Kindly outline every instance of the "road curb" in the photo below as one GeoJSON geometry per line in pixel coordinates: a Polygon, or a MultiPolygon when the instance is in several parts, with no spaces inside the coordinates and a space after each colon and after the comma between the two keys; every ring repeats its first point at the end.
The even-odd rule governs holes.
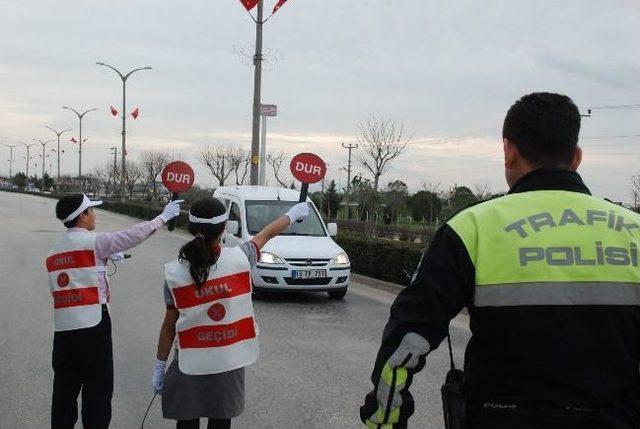
{"type": "Polygon", "coordinates": [[[376,279],[351,272],[351,279],[355,282],[360,283],[373,288],[397,294],[404,289],[404,286],[397,284],[376,279]]]}

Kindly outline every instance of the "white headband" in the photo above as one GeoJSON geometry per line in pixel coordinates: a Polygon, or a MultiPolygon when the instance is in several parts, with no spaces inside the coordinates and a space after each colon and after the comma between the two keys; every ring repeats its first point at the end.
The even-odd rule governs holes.
{"type": "Polygon", "coordinates": [[[192,223],[197,223],[214,224],[219,224],[224,222],[229,219],[228,218],[228,213],[225,212],[224,214],[213,218],[199,218],[189,213],[189,221],[192,223]]]}
{"type": "Polygon", "coordinates": [[[88,208],[102,204],[102,201],[92,201],[83,193],[83,200],[81,204],[77,209],[64,219],[61,222],[65,223],[74,219],[78,216],[88,208]]]}

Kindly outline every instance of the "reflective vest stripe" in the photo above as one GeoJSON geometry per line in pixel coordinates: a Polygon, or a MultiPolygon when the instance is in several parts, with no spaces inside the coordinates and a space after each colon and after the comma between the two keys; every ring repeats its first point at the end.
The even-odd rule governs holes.
{"type": "Polygon", "coordinates": [[[56,331],[67,331],[87,328],[97,325],[102,318],[102,312],[98,287],[100,273],[104,268],[96,266],[95,253],[95,244],[96,234],[78,231],[68,231],[54,245],[47,257],[45,263],[48,274],[54,309],[54,325],[56,331]]]}
{"type": "Polygon", "coordinates": [[[90,287],[86,288],[80,288],[68,290],[60,290],[52,292],[54,303],[54,309],[68,308],[95,304],[99,304],[99,293],[97,287],[90,287]]]}
{"type": "Polygon", "coordinates": [[[201,348],[208,348],[228,346],[235,343],[256,337],[253,318],[249,317],[230,324],[222,325],[199,326],[179,332],[178,337],[180,349],[201,348]]]}
{"type": "Polygon", "coordinates": [[[243,272],[222,277],[210,279],[198,288],[195,284],[178,287],[173,289],[177,309],[184,309],[193,307],[222,299],[236,297],[243,294],[247,294],[251,292],[250,272],[243,272]]]}
{"type": "Polygon", "coordinates": [[[640,283],[612,282],[529,282],[527,283],[510,283],[491,285],[478,285],[475,290],[475,305],[479,307],[497,306],[548,305],[640,305],[640,283]]]}
{"type": "Polygon", "coordinates": [[[95,258],[93,250],[75,250],[72,251],[57,253],[50,256],[46,259],[46,265],[48,272],[70,269],[91,267],[95,266],[95,258]]]}

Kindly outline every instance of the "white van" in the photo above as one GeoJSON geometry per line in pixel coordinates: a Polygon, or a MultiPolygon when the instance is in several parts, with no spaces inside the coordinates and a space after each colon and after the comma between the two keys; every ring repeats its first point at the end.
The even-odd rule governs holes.
{"type": "MultiPolygon", "coordinates": [[[[337,234],[337,225],[333,223],[325,225],[315,205],[307,198],[311,208],[309,217],[302,223],[294,223],[282,234],[268,242],[261,251],[258,264],[252,272],[253,286],[255,290],[318,291],[327,292],[332,299],[342,299],[346,293],[350,276],[350,261],[343,249],[335,243],[331,237],[337,234]]],[[[255,233],[280,216],[298,202],[300,192],[295,190],[271,187],[245,186],[227,186],[217,188],[213,195],[225,204],[229,213],[229,220],[238,222],[238,229],[234,235],[242,242],[250,240],[255,233]]],[[[234,239],[228,237],[223,245],[234,245],[234,239]]]]}

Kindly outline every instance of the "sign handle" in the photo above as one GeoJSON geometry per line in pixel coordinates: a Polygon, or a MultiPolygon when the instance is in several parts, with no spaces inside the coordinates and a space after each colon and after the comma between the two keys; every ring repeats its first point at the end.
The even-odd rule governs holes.
{"type": "MultiPolygon", "coordinates": [[[[175,227],[175,218],[173,218],[169,220],[168,225],[168,229],[169,231],[173,231],[175,227]]],[[[178,198],[178,194],[177,192],[173,192],[172,195],[172,201],[177,200],[178,198]]]]}
{"type": "MultiPolygon", "coordinates": [[[[305,202],[307,198],[309,185],[308,183],[303,183],[301,189],[300,193],[299,202],[305,202]]],[[[302,219],[297,219],[296,222],[298,223],[300,223],[304,220],[302,219]]]]}

